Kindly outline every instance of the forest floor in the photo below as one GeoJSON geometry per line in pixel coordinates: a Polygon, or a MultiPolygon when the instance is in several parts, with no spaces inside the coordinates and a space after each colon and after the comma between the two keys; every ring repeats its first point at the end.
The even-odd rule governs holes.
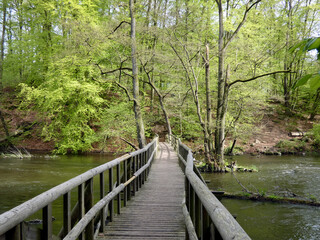
{"type": "MultiPolygon", "coordinates": [[[[310,142],[306,136],[294,137],[290,136],[291,132],[300,133],[306,133],[312,128],[313,122],[308,120],[307,116],[299,115],[287,116],[277,104],[272,104],[267,108],[263,110],[264,114],[260,121],[255,124],[255,130],[251,137],[245,141],[243,140],[237,140],[235,153],[256,154],[284,154],[301,153],[313,150],[310,142]]],[[[40,119],[36,112],[32,111],[26,111],[18,108],[19,102],[12,89],[6,89],[2,97],[2,104],[1,111],[9,127],[9,132],[11,136],[15,136],[13,144],[19,148],[24,148],[32,152],[51,152],[54,148],[54,141],[44,141],[44,138],[41,134],[44,121],[40,119]]],[[[198,151],[202,148],[202,144],[187,143],[193,150],[198,151]]],[[[2,125],[0,127],[0,143],[4,141],[5,135],[2,125]]],[[[234,139],[227,139],[226,146],[230,146],[234,139]]],[[[126,146],[119,139],[117,146],[126,146]]],[[[165,126],[157,126],[159,130],[165,131],[165,126]]],[[[118,150],[116,146],[108,149],[114,152],[118,150]]],[[[97,143],[93,151],[100,151],[97,143]]]]}
{"type": "Polygon", "coordinates": [[[274,107],[269,107],[264,113],[263,117],[256,125],[256,130],[247,142],[241,142],[239,143],[245,153],[254,154],[280,154],[278,153],[286,154],[301,153],[311,151],[313,151],[312,142],[308,136],[308,131],[313,128],[313,123],[319,120],[309,121],[308,116],[293,114],[295,115],[289,116],[278,106],[274,107]],[[293,136],[298,135],[300,136],[293,136]]]}

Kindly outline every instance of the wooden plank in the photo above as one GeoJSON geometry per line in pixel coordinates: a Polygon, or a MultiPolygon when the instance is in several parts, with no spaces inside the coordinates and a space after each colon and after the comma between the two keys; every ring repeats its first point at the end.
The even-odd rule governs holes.
{"type": "MultiPolygon", "coordinates": [[[[120,215],[115,216],[114,221],[106,225],[105,236],[98,236],[98,239],[141,239],[157,239],[161,240],[170,239],[185,239],[185,224],[181,204],[183,199],[184,185],[184,176],[179,165],[177,156],[171,147],[164,143],[160,143],[160,153],[152,165],[148,179],[142,187],[141,191],[135,193],[134,197],[128,204],[126,208],[123,208],[120,215]]],[[[139,161],[140,168],[142,164],[146,162],[146,158],[144,161],[139,161]]]]}

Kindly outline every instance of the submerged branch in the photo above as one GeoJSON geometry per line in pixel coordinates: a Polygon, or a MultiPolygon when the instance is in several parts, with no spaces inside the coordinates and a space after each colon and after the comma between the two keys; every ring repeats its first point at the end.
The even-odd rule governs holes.
{"type": "MultiPolygon", "coordinates": [[[[244,191],[252,195],[257,195],[257,193],[254,193],[247,189],[237,178],[234,174],[233,169],[232,169],[231,173],[232,175],[240,186],[241,186],[244,191]]],[[[260,195],[259,192],[258,195],[260,195]]]]}

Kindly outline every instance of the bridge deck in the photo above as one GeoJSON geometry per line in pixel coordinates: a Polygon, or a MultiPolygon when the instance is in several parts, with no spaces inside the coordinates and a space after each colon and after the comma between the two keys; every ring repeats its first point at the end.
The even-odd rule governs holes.
{"type": "Polygon", "coordinates": [[[126,208],[121,209],[121,214],[115,217],[113,222],[109,223],[106,228],[104,236],[99,236],[99,239],[137,239],[141,240],[146,239],[159,239],[163,240],[170,239],[185,239],[185,228],[181,205],[183,197],[184,185],[184,176],[178,164],[178,159],[177,155],[170,146],[165,143],[160,143],[160,151],[151,168],[150,174],[148,179],[136,195],[128,204],[126,208]]]}

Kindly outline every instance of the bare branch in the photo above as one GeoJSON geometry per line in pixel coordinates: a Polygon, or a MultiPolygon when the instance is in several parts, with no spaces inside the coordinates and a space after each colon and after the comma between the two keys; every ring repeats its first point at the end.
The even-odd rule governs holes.
{"type": "Polygon", "coordinates": [[[257,79],[260,78],[271,75],[279,73],[288,73],[292,70],[279,70],[281,71],[277,71],[268,73],[253,77],[253,78],[248,79],[244,80],[240,80],[240,79],[234,81],[229,84],[228,85],[229,88],[233,85],[240,82],[243,83],[252,81],[257,79]]]}
{"type": "Polygon", "coordinates": [[[241,186],[244,191],[248,193],[253,195],[254,193],[247,189],[237,178],[234,174],[233,172],[233,168],[231,172],[232,174],[232,175],[240,186],[241,186]]]}
{"type": "Polygon", "coordinates": [[[132,69],[130,68],[125,67],[125,68],[120,67],[120,68],[115,69],[105,72],[103,72],[100,66],[97,65],[99,64],[95,64],[99,67],[101,74],[102,75],[109,74],[119,71],[125,70],[132,71],[132,69]]]}
{"type": "Polygon", "coordinates": [[[108,36],[109,36],[117,31],[121,26],[121,25],[125,23],[131,25],[131,23],[126,21],[121,21],[123,22],[119,22],[121,23],[115,28],[113,30],[108,36]]]}
{"type": "Polygon", "coordinates": [[[182,107],[187,97],[190,90],[192,90],[192,88],[189,88],[186,93],[183,99],[182,98],[182,102],[180,106],[182,107]]]}
{"type": "Polygon", "coordinates": [[[121,137],[120,138],[120,139],[129,145],[136,150],[139,150],[139,147],[138,147],[134,144],[125,139],[121,137]]]}

